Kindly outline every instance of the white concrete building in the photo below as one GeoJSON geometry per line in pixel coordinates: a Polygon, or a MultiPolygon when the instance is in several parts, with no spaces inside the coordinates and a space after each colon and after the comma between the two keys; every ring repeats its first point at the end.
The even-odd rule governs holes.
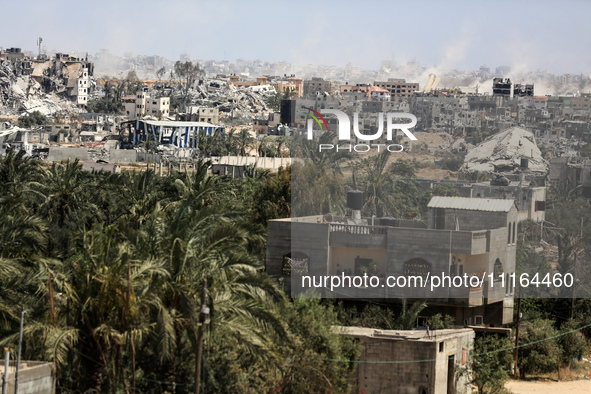
{"type": "Polygon", "coordinates": [[[87,105],[88,101],[88,95],[90,87],[89,82],[89,70],[87,65],[83,65],[80,76],[77,79],[77,90],[76,101],[77,105],[87,105]]]}
{"type": "Polygon", "coordinates": [[[128,118],[134,118],[141,117],[145,115],[155,116],[159,115],[164,116],[169,116],[170,97],[153,98],[149,97],[148,88],[144,88],[137,92],[135,97],[135,101],[127,102],[124,104],[125,108],[125,113],[128,118]]]}

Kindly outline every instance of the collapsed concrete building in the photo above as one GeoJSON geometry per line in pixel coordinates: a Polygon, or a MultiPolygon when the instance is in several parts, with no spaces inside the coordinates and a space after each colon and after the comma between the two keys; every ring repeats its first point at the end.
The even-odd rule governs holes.
{"type": "Polygon", "coordinates": [[[11,48],[9,53],[0,53],[0,105],[5,113],[17,114],[24,111],[28,112],[37,111],[47,115],[72,107],[86,106],[90,95],[95,86],[93,79],[94,65],[86,60],[72,55],[58,53],[50,59],[43,55],[36,59],[26,56],[17,48],[11,48]]]}
{"type": "Polygon", "coordinates": [[[88,102],[88,98],[91,92],[95,88],[95,84],[92,79],[94,71],[94,65],[86,60],[78,57],[61,53],[57,53],[54,58],[47,60],[34,60],[31,76],[34,80],[40,83],[45,93],[52,92],[64,94],[78,105],[86,106],[88,102]]]}
{"type": "Polygon", "coordinates": [[[463,172],[472,172],[476,171],[484,173],[512,173],[522,171],[541,173],[546,173],[548,169],[547,161],[543,157],[536,143],[533,133],[521,128],[516,127],[512,127],[489,137],[475,148],[469,151],[465,157],[464,163],[460,170],[463,172]]]}

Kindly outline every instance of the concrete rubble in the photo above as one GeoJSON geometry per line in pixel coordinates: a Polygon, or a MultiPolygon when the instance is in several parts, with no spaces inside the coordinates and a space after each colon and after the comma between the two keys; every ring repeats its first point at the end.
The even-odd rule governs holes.
{"type": "MultiPolygon", "coordinates": [[[[88,69],[88,63],[80,59],[58,53],[58,58],[47,60],[31,60],[27,59],[22,61],[0,61],[0,116],[18,116],[38,110],[42,115],[52,115],[61,111],[82,112],[72,100],[77,94],[77,82],[82,71],[88,69]]],[[[90,90],[90,85],[86,88],[90,90]]]]}
{"type": "Polygon", "coordinates": [[[276,94],[276,90],[270,85],[262,85],[243,88],[238,88],[219,78],[211,78],[205,80],[200,84],[192,88],[189,93],[193,98],[191,105],[217,108],[221,115],[250,123],[254,115],[266,113],[271,110],[267,104],[267,99],[276,94]]]}
{"type": "Polygon", "coordinates": [[[548,162],[544,160],[535,140],[533,133],[518,127],[513,127],[499,133],[492,135],[476,147],[468,152],[465,158],[461,171],[466,172],[471,172],[476,171],[486,173],[494,173],[498,172],[505,173],[515,172],[527,169],[530,171],[544,173],[548,170],[548,162]]]}

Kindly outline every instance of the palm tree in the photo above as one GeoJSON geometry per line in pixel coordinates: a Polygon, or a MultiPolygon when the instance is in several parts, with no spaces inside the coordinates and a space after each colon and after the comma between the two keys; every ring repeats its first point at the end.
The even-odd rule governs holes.
{"type": "Polygon", "coordinates": [[[247,129],[242,129],[238,134],[236,137],[236,141],[239,155],[242,156],[246,156],[246,153],[248,149],[252,146],[255,141],[255,138],[251,136],[247,129]]]}
{"type": "Polygon", "coordinates": [[[204,279],[208,284],[208,303],[211,309],[212,330],[223,327],[230,335],[239,338],[252,353],[263,357],[275,355],[269,338],[276,332],[286,336],[285,328],[279,317],[279,307],[284,301],[284,296],[268,277],[260,275],[262,264],[248,254],[248,244],[260,238],[244,220],[241,213],[216,204],[208,199],[215,191],[205,171],[200,171],[192,183],[189,198],[185,198],[170,211],[166,221],[157,219],[161,213],[153,215],[154,225],[146,228],[153,243],[159,246],[157,254],[151,258],[164,260],[170,277],[158,284],[161,289],[158,307],[155,312],[159,354],[162,362],[168,366],[163,378],[172,382],[176,379],[176,367],[184,332],[191,338],[195,338],[200,307],[199,292],[204,279]]]}
{"type": "Polygon", "coordinates": [[[326,132],[321,134],[318,140],[309,140],[304,136],[297,136],[292,139],[292,157],[308,161],[319,167],[323,171],[329,171],[341,174],[341,165],[352,158],[352,154],[348,150],[344,149],[337,150],[335,149],[319,151],[319,147],[321,144],[325,145],[346,145],[347,143],[338,144],[336,141],[336,132],[326,132]]]}
{"type": "Polygon", "coordinates": [[[23,194],[31,190],[31,187],[40,179],[39,162],[27,156],[24,150],[17,151],[10,149],[6,155],[0,158],[0,183],[3,187],[0,191],[0,202],[6,204],[11,201],[24,202],[23,194]]]}
{"type": "Polygon", "coordinates": [[[39,217],[22,209],[22,203],[12,200],[0,205],[0,276],[3,284],[0,288],[0,326],[9,327],[11,323],[17,323],[19,315],[18,311],[23,309],[30,295],[37,290],[41,290],[38,283],[31,285],[31,279],[35,276],[40,265],[53,263],[51,261],[42,257],[47,249],[48,236],[46,223],[39,217]]]}
{"type": "Polygon", "coordinates": [[[85,198],[87,195],[90,179],[89,174],[82,169],[82,165],[77,159],[74,161],[67,161],[64,165],[55,163],[44,174],[43,183],[38,186],[37,193],[42,199],[40,210],[50,221],[55,223],[61,227],[64,223],[78,214],[83,212],[84,215],[90,214],[96,214],[96,207],[90,206],[85,198]]]}
{"type": "Polygon", "coordinates": [[[153,170],[146,170],[137,175],[128,172],[124,176],[123,182],[124,187],[119,189],[120,198],[124,203],[123,207],[124,211],[123,217],[128,220],[132,226],[138,227],[146,223],[156,206],[164,197],[159,182],[159,178],[153,170]]]}
{"type": "MultiPolygon", "coordinates": [[[[155,285],[168,276],[162,261],[150,258],[139,258],[146,253],[125,239],[122,229],[126,229],[126,223],[122,221],[118,226],[96,226],[85,235],[83,251],[67,260],[64,269],[64,280],[58,282],[58,289],[63,295],[58,303],[60,324],[52,326],[38,323],[30,328],[31,332],[43,336],[49,359],[54,361],[60,369],[66,364],[70,347],[76,345],[77,352],[84,357],[77,357],[79,375],[76,379],[80,391],[93,388],[102,392],[103,378],[106,382],[106,391],[114,392],[123,380],[121,355],[125,349],[131,350],[132,365],[135,365],[135,350],[149,334],[151,328],[148,322],[149,311],[160,289],[155,285]]],[[[135,378],[135,369],[131,372],[135,378]]]]}
{"type": "Polygon", "coordinates": [[[401,315],[397,319],[395,325],[397,330],[412,330],[416,325],[417,319],[422,310],[427,306],[426,301],[419,301],[415,302],[412,306],[408,307],[407,300],[403,298],[402,305],[401,315]]]}
{"type": "Polygon", "coordinates": [[[390,180],[390,175],[385,170],[390,154],[386,149],[376,156],[361,160],[355,168],[353,179],[353,187],[358,188],[362,188],[366,199],[365,208],[369,209],[365,212],[379,216],[384,216],[384,212],[391,203],[389,200],[389,191],[387,186],[390,180]],[[360,177],[356,174],[360,172],[365,175],[360,177]]]}
{"type": "Polygon", "coordinates": [[[285,157],[286,153],[283,152],[283,146],[287,146],[288,150],[287,157],[289,157],[289,151],[291,142],[291,138],[289,137],[284,136],[280,136],[276,138],[275,137],[276,149],[278,157],[285,157]]]}

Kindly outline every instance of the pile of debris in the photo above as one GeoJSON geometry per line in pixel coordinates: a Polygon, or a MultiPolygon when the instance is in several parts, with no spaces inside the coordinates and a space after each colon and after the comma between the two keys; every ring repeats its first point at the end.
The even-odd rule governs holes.
{"type": "Polygon", "coordinates": [[[242,119],[250,122],[255,115],[265,114],[272,110],[267,103],[268,98],[275,95],[276,91],[274,87],[270,85],[261,85],[242,88],[238,88],[218,78],[207,79],[190,91],[193,98],[191,105],[218,108],[220,112],[233,118],[242,119]]]}
{"type": "Polygon", "coordinates": [[[527,170],[534,172],[545,173],[548,169],[548,162],[544,160],[540,151],[537,146],[533,133],[521,128],[516,127],[512,127],[489,137],[476,147],[470,150],[464,159],[464,163],[460,170],[463,172],[472,172],[476,171],[484,173],[509,173],[527,170]]]}
{"type": "MultiPolygon", "coordinates": [[[[37,70],[42,63],[37,62],[34,67],[24,70],[16,64],[5,61],[0,61],[0,115],[9,116],[19,116],[23,114],[38,111],[44,115],[51,115],[63,110],[78,112],[76,105],[71,99],[66,91],[65,84],[73,85],[74,77],[67,78],[62,75],[50,76],[50,69],[37,70]]],[[[65,75],[71,66],[65,65],[61,68],[67,69],[61,73],[65,75]]]]}

